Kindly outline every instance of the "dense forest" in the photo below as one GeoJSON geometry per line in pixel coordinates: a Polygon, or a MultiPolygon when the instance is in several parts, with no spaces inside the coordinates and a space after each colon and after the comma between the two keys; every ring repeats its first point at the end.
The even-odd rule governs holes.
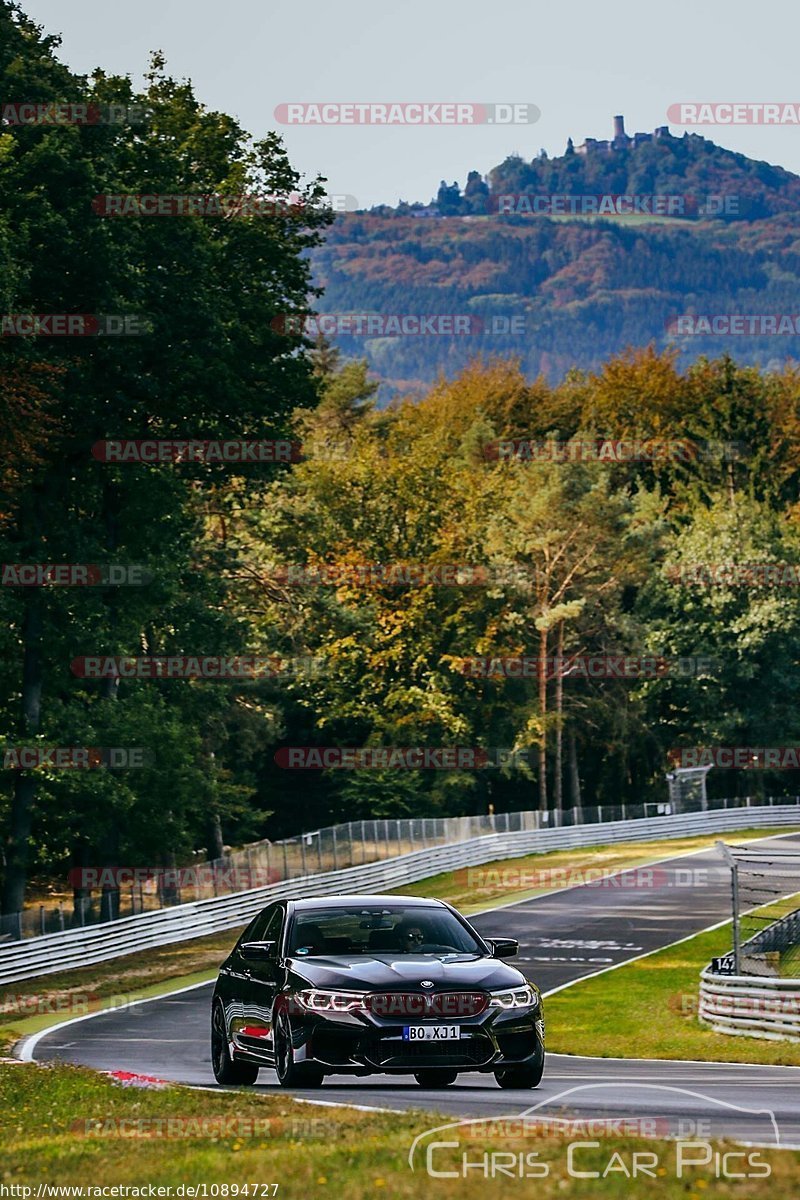
{"type": "MultiPolygon", "coordinates": [[[[743,301],[790,305],[799,264],[791,218],[624,228],[598,223],[365,215],[333,221],[318,203],[323,183],[302,184],[276,135],[255,144],[230,116],[209,110],[155,58],[141,96],[124,77],[76,77],[57,58],[58,45],[7,3],[0,4],[0,85],[5,96],[147,107],[145,125],[3,126],[0,132],[0,248],[3,313],[133,314],[147,320],[133,337],[4,337],[0,365],[0,562],[14,564],[141,565],[137,586],[34,586],[5,569],[0,594],[0,724],[2,731],[3,912],[21,908],[29,878],[91,863],[169,863],[253,839],[360,817],[451,814],[665,799],[670,750],[708,745],[788,745],[798,739],[798,589],[763,576],[708,575],[709,566],[797,563],[800,374],[788,365],[763,371],[722,353],[686,365],[677,352],[649,347],[654,327],[692,298],[730,310],[743,301]],[[531,324],[522,340],[386,339],[377,347],[308,344],[275,328],[277,317],[357,303],[381,311],[523,312],[531,324]],[[171,220],[102,220],[92,202],[103,193],[140,193],[144,177],[153,192],[302,195],[303,201],[222,221],[195,213],[171,220]],[[505,755],[491,770],[287,769],[287,747],[476,747],[505,755]],[[99,441],[118,439],[284,439],[303,447],[293,463],[106,462],[92,452],[99,441]],[[248,679],[90,677],[75,660],[204,655],[260,657],[276,666],[248,679]],[[148,753],[138,769],[19,769],[15,746],[141,747],[148,753]],[[601,439],[660,439],[689,451],[616,461],[583,453],[498,454],[498,441],[556,447],[594,445],[601,439]],[[548,663],[595,655],[695,661],[695,669],[624,678],[552,671],[548,663]],[[474,662],[526,657],[539,664],[525,677],[481,671],[474,662]],[[407,379],[409,396],[383,407],[378,387],[407,379]]],[[[716,794],[793,790],[787,774],[712,772],[716,794]]]]}

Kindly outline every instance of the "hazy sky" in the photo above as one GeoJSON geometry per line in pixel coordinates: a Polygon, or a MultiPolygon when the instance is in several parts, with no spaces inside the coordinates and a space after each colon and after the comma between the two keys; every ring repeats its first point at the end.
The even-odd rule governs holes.
{"type": "MultiPolygon", "coordinates": [[[[281,128],[294,166],[307,175],[325,174],[330,192],[354,195],[360,206],[434,197],[440,179],[464,181],[469,168],[486,172],[513,151],[531,159],[543,146],[551,155],[562,153],[568,137],[609,137],[613,113],[624,113],[628,133],[667,123],[666,110],[675,101],[800,101],[797,61],[800,9],[781,0],[676,0],[663,7],[631,0],[605,5],[592,0],[432,0],[390,4],[372,0],[295,0],[277,5],[273,0],[111,0],[22,0],[24,9],[49,31],[63,34],[61,57],[77,72],[99,66],[140,79],[150,49],[163,49],[173,75],[191,78],[204,103],[231,113],[254,135],[281,128]],[[450,127],[280,127],[272,116],[277,104],[294,101],[464,101],[533,103],[542,111],[534,125],[450,127]]],[[[800,173],[800,126],[707,127],[698,130],[721,144],[800,173]]]]}

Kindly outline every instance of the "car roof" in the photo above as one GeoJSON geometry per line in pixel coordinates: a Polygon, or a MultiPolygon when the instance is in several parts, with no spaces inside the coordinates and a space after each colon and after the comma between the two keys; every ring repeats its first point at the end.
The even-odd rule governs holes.
{"type": "Polygon", "coordinates": [[[325,896],[306,899],[297,899],[289,902],[298,910],[311,909],[325,907],[349,907],[355,904],[369,906],[380,905],[396,907],[425,906],[447,907],[438,899],[421,897],[374,894],[353,894],[351,895],[341,895],[325,896]]]}

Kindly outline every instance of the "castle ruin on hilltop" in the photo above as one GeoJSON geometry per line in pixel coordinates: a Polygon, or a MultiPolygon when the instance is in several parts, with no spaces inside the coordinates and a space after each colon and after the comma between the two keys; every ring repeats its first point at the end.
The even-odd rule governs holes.
{"type": "Polygon", "coordinates": [[[608,140],[588,138],[575,149],[575,153],[584,154],[599,152],[606,153],[619,149],[625,149],[671,137],[668,125],[658,127],[651,133],[638,132],[631,136],[626,135],[624,127],[624,116],[616,115],[613,119],[614,137],[608,140]]]}

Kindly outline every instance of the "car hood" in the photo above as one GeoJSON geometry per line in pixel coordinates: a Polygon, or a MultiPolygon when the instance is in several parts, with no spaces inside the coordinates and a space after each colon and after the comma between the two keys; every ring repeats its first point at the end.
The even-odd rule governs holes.
{"type": "Polygon", "coordinates": [[[338,988],[344,990],[420,990],[421,980],[431,980],[436,990],[483,989],[491,990],[521,986],[526,982],[520,971],[499,960],[483,956],[461,955],[448,958],[420,955],[394,955],[387,953],[367,956],[342,956],[298,957],[290,959],[288,964],[295,978],[320,988],[338,988]]]}

